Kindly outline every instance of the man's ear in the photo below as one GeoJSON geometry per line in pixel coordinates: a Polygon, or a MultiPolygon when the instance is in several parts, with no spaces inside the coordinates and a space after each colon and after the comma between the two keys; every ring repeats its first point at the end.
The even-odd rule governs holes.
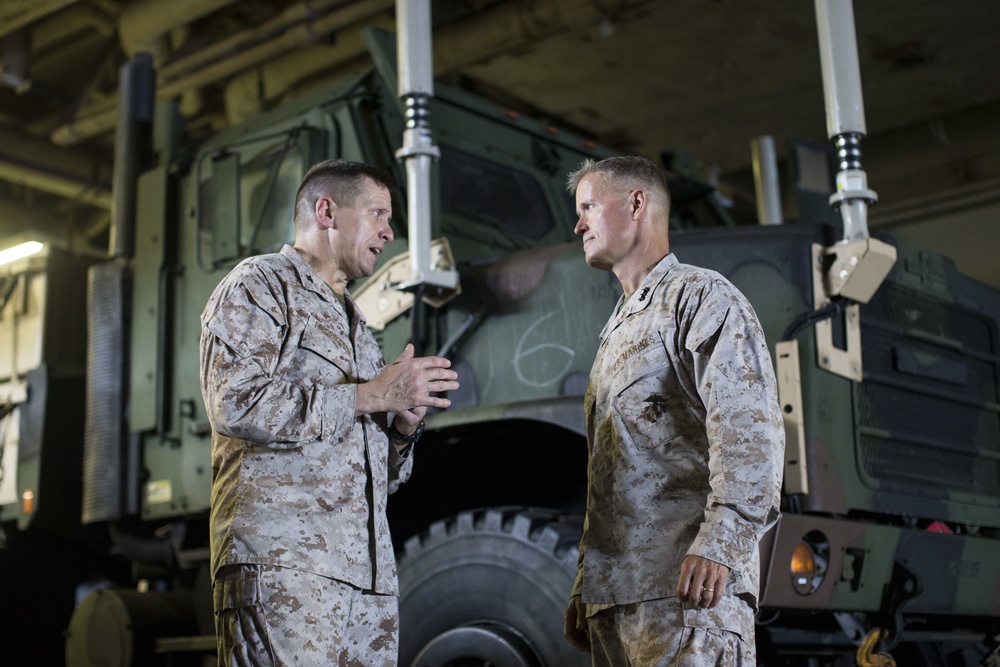
{"type": "Polygon", "coordinates": [[[629,194],[628,201],[630,214],[634,220],[641,214],[648,205],[648,199],[644,191],[640,189],[635,189],[629,194]]]}
{"type": "Polygon", "coordinates": [[[336,219],[336,204],[328,197],[319,197],[316,202],[314,210],[316,219],[320,227],[326,229],[335,227],[336,219]]]}

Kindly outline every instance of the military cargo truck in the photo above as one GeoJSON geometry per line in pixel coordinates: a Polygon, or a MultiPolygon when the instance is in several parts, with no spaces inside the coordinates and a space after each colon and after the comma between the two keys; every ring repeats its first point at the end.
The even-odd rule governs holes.
{"type": "MultiPolygon", "coordinates": [[[[115,259],[95,263],[59,253],[5,275],[0,330],[8,339],[43,341],[3,369],[3,433],[19,432],[19,448],[3,441],[3,623],[18,636],[1,649],[18,664],[71,664],[213,664],[207,520],[211,479],[210,434],[198,385],[199,315],[214,285],[244,256],[275,250],[293,238],[292,201],[304,171],[319,159],[343,157],[379,165],[407,183],[396,155],[407,119],[397,93],[392,36],[369,33],[375,69],[208,138],[185,136],[173,106],[158,106],[146,155],[134,163],[135,232],[115,259]],[[86,323],[89,353],[85,371],[79,340],[49,344],[56,332],[82,331],[86,323]],[[81,312],[83,271],[88,270],[88,313],[81,312]]],[[[838,231],[806,220],[778,227],[733,226],[714,191],[678,160],[669,165],[673,197],[672,248],[680,260],[721,271],[749,297],[762,322],[779,374],[788,435],[782,520],[762,543],[762,584],[757,643],[762,665],[871,665],[886,650],[902,665],[979,665],[995,649],[1000,611],[1000,293],[966,278],[945,258],[886,236],[879,239],[898,256],[883,283],[863,305],[830,292],[830,266],[859,255],[837,256],[838,231]]],[[[390,501],[390,521],[401,567],[401,665],[586,665],[590,660],[562,639],[562,616],[575,572],[587,477],[582,400],[599,333],[621,292],[615,276],[588,268],[573,230],[574,208],[564,177],[586,157],[601,158],[614,152],[459,90],[438,87],[428,115],[440,153],[433,172],[431,266],[459,275],[456,286],[407,289],[404,185],[392,194],[397,234],[374,277],[352,288],[389,359],[407,343],[451,358],[462,382],[449,410],[429,415],[411,480],[390,501]]]]}

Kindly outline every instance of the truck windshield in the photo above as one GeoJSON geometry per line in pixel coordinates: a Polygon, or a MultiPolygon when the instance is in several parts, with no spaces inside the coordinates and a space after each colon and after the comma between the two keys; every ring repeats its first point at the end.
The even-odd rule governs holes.
{"type": "Polygon", "coordinates": [[[440,162],[441,206],[444,214],[490,226],[536,241],[545,237],[553,230],[555,223],[542,187],[534,176],[509,164],[496,161],[442,144],[440,162]]]}

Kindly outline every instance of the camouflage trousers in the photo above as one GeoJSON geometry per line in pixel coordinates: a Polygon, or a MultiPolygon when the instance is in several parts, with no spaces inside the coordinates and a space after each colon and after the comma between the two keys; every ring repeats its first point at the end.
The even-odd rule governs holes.
{"type": "Polygon", "coordinates": [[[220,667],[279,667],[287,665],[326,667],[395,667],[398,655],[398,596],[370,594],[333,579],[297,570],[265,565],[238,565],[222,568],[214,584],[215,623],[220,667]]]}
{"type": "MultiPolygon", "coordinates": [[[[755,667],[756,655],[753,635],[746,640],[737,632],[710,626],[715,624],[691,625],[690,609],[685,623],[685,611],[676,597],[614,606],[599,611],[588,618],[588,628],[592,651],[592,663],[594,667],[755,667]]],[[[716,615],[706,610],[705,617],[716,615]]]]}

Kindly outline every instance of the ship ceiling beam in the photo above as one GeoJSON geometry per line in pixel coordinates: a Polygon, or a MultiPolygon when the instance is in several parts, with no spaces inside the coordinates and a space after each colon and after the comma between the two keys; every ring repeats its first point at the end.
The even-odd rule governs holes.
{"type": "Polygon", "coordinates": [[[0,127],[0,179],[47,193],[54,194],[73,201],[105,209],[110,208],[111,198],[111,165],[84,152],[55,146],[48,141],[23,134],[11,129],[0,127]]]}

